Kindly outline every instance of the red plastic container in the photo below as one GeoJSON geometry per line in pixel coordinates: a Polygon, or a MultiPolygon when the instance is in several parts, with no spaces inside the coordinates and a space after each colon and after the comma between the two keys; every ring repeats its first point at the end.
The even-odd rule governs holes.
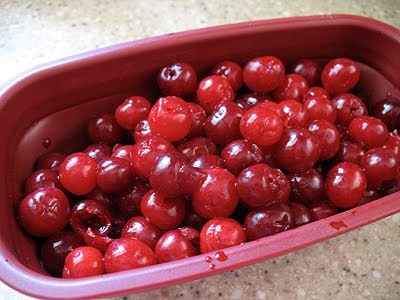
{"type": "Polygon", "coordinates": [[[242,63],[253,57],[261,55],[277,55],[288,65],[298,58],[311,58],[326,59],[342,56],[353,58],[363,67],[359,91],[372,102],[387,95],[400,96],[400,30],[377,21],[360,17],[341,15],[326,16],[301,17],[250,22],[189,31],[127,43],[90,52],[49,63],[30,71],[11,81],[0,89],[0,135],[4,144],[0,149],[0,279],[18,291],[35,297],[59,299],[80,299],[121,295],[183,282],[244,266],[290,252],[330,238],[370,223],[400,211],[400,192],[322,220],[285,232],[224,250],[228,258],[224,261],[212,260],[216,267],[212,269],[206,261],[207,256],[214,257],[215,253],[201,255],[187,259],[134,270],[77,280],[64,280],[50,277],[43,269],[37,257],[37,245],[22,232],[15,219],[14,208],[21,198],[23,182],[30,174],[34,161],[40,154],[57,149],[77,150],[84,146],[84,132],[85,121],[96,112],[110,111],[126,97],[135,94],[153,98],[157,95],[155,79],[160,67],[174,61],[189,61],[203,75],[217,62],[224,59],[232,59],[242,63]],[[50,148],[46,149],[43,142],[47,138],[50,142],[50,148]]]}

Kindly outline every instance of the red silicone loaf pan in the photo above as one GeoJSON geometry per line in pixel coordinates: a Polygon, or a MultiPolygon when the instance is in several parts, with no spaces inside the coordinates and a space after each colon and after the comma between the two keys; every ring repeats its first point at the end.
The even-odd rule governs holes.
{"type": "Polygon", "coordinates": [[[212,269],[207,261],[207,256],[214,257],[215,253],[203,254],[190,258],[133,270],[82,279],[63,280],[49,276],[43,268],[38,258],[38,246],[33,239],[24,234],[15,219],[15,206],[21,200],[24,181],[30,174],[36,158],[43,153],[56,150],[75,151],[85,146],[85,121],[95,113],[112,111],[127,96],[140,95],[153,99],[159,95],[156,83],[156,74],[161,67],[174,61],[186,61],[192,64],[202,76],[220,60],[231,59],[243,64],[251,58],[264,55],[276,55],[289,65],[299,58],[311,58],[325,60],[336,57],[349,57],[360,63],[362,74],[357,91],[372,102],[389,95],[400,97],[400,30],[377,21],[361,17],[342,15],[328,15],[257,21],[194,30],[131,42],[89,52],[40,66],[10,81],[0,88],[0,135],[5,142],[0,149],[0,221],[0,279],[13,288],[30,296],[55,299],[78,299],[106,297],[133,293],[192,280],[241,267],[306,247],[391,215],[400,211],[400,192],[379,199],[324,219],[271,236],[223,250],[228,259],[224,261],[214,260],[212,269]]]}

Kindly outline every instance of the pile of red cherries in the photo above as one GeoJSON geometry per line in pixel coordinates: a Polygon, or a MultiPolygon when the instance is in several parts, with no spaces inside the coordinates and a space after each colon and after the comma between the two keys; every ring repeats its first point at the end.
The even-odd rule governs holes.
{"type": "Polygon", "coordinates": [[[208,75],[200,80],[194,68],[189,63],[179,62],[163,67],[157,75],[157,83],[162,96],[156,100],[134,95],[121,102],[114,112],[96,115],[87,122],[88,146],[80,152],[65,154],[55,151],[38,157],[33,174],[26,180],[25,195],[17,209],[18,221],[28,234],[38,239],[41,247],[40,259],[50,275],[66,278],[79,278],[143,267],[215,251],[278,233],[334,214],[400,190],[399,162],[400,158],[400,100],[389,96],[376,102],[373,106],[359,98],[354,91],[360,77],[360,68],[356,62],[347,58],[337,58],[322,64],[312,59],[300,59],[287,70],[281,60],[273,55],[253,58],[243,67],[233,61],[223,61],[217,64],[208,75]]]}

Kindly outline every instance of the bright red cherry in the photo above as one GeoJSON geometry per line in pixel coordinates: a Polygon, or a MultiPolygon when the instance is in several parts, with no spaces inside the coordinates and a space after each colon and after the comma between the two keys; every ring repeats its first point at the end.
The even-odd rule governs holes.
{"type": "Polygon", "coordinates": [[[57,188],[62,190],[63,188],[59,180],[58,172],[56,170],[50,169],[42,169],[36,171],[29,176],[25,183],[25,194],[28,194],[40,188],[49,187],[57,188]]]}
{"type": "Polygon", "coordinates": [[[233,101],[234,97],[234,91],[230,85],[229,80],[222,76],[218,75],[211,75],[204,78],[199,84],[197,90],[197,98],[199,103],[209,115],[214,110],[217,105],[224,101],[233,101]]]}
{"type": "Polygon", "coordinates": [[[70,192],[76,195],[83,195],[88,193],[96,187],[96,173],[97,165],[96,161],[87,154],[82,152],[78,152],[68,155],[61,165],[59,169],[59,173],[60,181],[64,188],[70,192]]]}
{"type": "Polygon", "coordinates": [[[337,114],[336,109],[333,105],[330,99],[323,96],[309,96],[304,103],[303,107],[304,111],[307,115],[310,121],[315,120],[320,120],[322,119],[332,123],[336,121],[337,114]]]}
{"type": "Polygon", "coordinates": [[[324,179],[320,172],[317,169],[313,168],[306,172],[294,174],[290,172],[287,176],[290,182],[291,190],[290,197],[291,201],[298,202],[308,206],[313,203],[315,203],[325,198],[325,188],[324,179]]]}
{"type": "Polygon", "coordinates": [[[363,144],[367,149],[383,146],[388,138],[389,134],[387,127],[383,121],[375,117],[367,116],[360,116],[362,117],[357,117],[351,120],[348,127],[348,133],[351,138],[358,143],[363,144]]]}
{"type": "Polygon", "coordinates": [[[239,95],[238,96],[235,101],[238,105],[238,106],[242,108],[246,111],[255,106],[266,101],[272,101],[272,97],[270,95],[261,93],[247,93],[239,95]]]}
{"type": "Polygon", "coordinates": [[[158,99],[151,109],[148,116],[148,122],[153,134],[159,134],[170,141],[177,141],[185,137],[189,132],[191,128],[191,115],[187,103],[181,98],[174,96],[166,96],[158,99]]]}
{"type": "Polygon", "coordinates": [[[110,145],[97,143],[98,144],[91,144],[85,148],[82,152],[86,153],[98,163],[102,160],[111,156],[113,149],[110,145]]]}
{"type": "Polygon", "coordinates": [[[192,203],[194,211],[201,216],[206,218],[223,217],[228,217],[234,212],[239,200],[239,196],[236,189],[236,177],[228,171],[224,169],[215,168],[203,170],[207,173],[205,177],[200,183],[195,190],[193,194],[192,203]]]}
{"type": "Polygon", "coordinates": [[[114,114],[117,122],[123,129],[133,130],[140,121],[147,119],[151,107],[151,103],[145,98],[141,96],[133,96],[124,100],[116,109],[114,114]]]}
{"type": "Polygon", "coordinates": [[[223,249],[243,243],[246,241],[245,233],[241,224],[235,220],[228,218],[213,218],[206,223],[203,227],[200,233],[200,245],[201,253],[206,253],[223,249]]]}
{"type": "Polygon", "coordinates": [[[243,116],[240,122],[240,131],[245,138],[261,147],[266,147],[276,143],[280,140],[282,135],[283,129],[283,122],[281,118],[277,113],[270,109],[267,109],[261,106],[255,106],[255,107],[247,111],[243,116]]]}
{"type": "Polygon", "coordinates": [[[153,265],[157,263],[155,255],[152,249],[145,243],[137,239],[129,238],[120,238],[113,241],[108,247],[104,255],[104,264],[106,273],[112,273],[126,270],[139,268],[148,266],[153,265]]]}
{"type": "Polygon", "coordinates": [[[156,244],[162,233],[160,229],[143,216],[136,216],[129,219],[125,224],[122,229],[121,233],[121,237],[126,238],[134,238],[142,241],[148,245],[152,249],[154,249],[156,244]]]}
{"type": "Polygon", "coordinates": [[[328,62],[323,69],[321,75],[321,80],[324,87],[330,94],[335,94],[345,93],[351,90],[358,83],[360,76],[360,69],[357,63],[351,59],[345,58],[337,58],[328,62]]]}
{"type": "Polygon", "coordinates": [[[357,117],[363,116],[368,114],[367,108],[363,102],[360,98],[354,95],[349,93],[339,94],[332,98],[332,103],[336,110],[337,114],[336,123],[342,125],[347,126],[351,120],[357,117]]]}
{"type": "Polygon", "coordinates": [[[356,206],[365,193],[367,186],[367,179],[365,174],[359,165],[351,162],[344,162],[336,165],[329,171],[325,182],[326,194],[331,202],[338,207],[343,208],[350,208],[356,206]]]}
{"type": "Polygon", "coordinates": [[[300,172],[305,172],[311,169],[320,158],[321,150],[320,143],[318,137],[306,129],[293,127],[285,130],[281,138],[276,146],[276,157],[279,166],[291,172],[297,173],[300,172]]]}
{"type": "Polygon", "coordinates": [[[130,163],[125,159],[117,157],[111,157],[103,160],[98,164],[97,171],[97,185],[102,192],[106,193],[110,193],[125,192],[133,185],[134,181],[134,176],[132,172],[130,163]]]}
{"type": "Polygon", "coordinates": [[[101,252],[97,249],[92,247],[85,246],[81,246],[72,250],[67,256],[65,260],[65,263],[62,274],[62,277],[67,279],[88,277],[93,276],[100,275],[104,273],[104,267],[103,256],[101,252]]]}
{"type": "Polygon", "coordinates": [[[278,102],[285,100],[291,99],[295,100],[299,102],[303,102],[303,99],[309,88],[307,80],[301,75],[297,74],[287,74],[284,79],[283,83],[275,89],[272,93],[273,98],[278,102]]]}
{"type": "Polygon", "coordinates": [[[140,206],[141,211],[144,217],[146,217],[152,223],[162,230],[169,230],[177,228],[181,224],[185,214],[185,199],[182,197],[168,199],[158,192],[153,190],[151,190],[144,195],[141,201],[140,206]]]}
{"type": "Polygon", "coordinates": [[[38,237],[47,237],[63,229],[68,223],[70,215],[70,205],[68,199],[62,191],[56,188],[50,187],[46,187],[34,191],[26,196],[19,204],[17,213],[19,222],[25,230],[27,232],[33,236],[38,237]]]}
{"type": "Polygon", "coordinates": [[[160,263],[182,259],[189,257],[194,256],[198,254],[198,250],[193,246],[189,239],[184,236],[179,230],[172,230],[164,233],[159,239],[155,247],[155,255],[157,259],[158,263],[160,263]]]}
{"type": "Polygon", "coordinates": [[[191,120],[191,127],[189,132],[186,137],[195,137],[202,136],[204,135],[203,126],[205,121],[207,117],[207,115],[205,111],[201,106],[197,104],[192,102],[188,102],[187,105],[189,109],[191,120]]]}
{"type": "Polygon", "coordinates": [[[243,75],[244,81],[247,87],[254,92],[268,93],[282,85],[284,81],[285,77],[285,69],[284,65],[280,59],[274,56],[261,56],[263,57],[258,57],[251,60],[246,64],[243,71],[243,75]]]}
{"type": "Polygon", "coordinates": [[[327,160],[334,157],[339,150],[340,146],[340,136],[338,131],[335,126],[331,123],[325,120],[315,120],[308,124],[308,130],[318,137],[320,144],[321,152],[320,156],[320,160],[327,160]]]}

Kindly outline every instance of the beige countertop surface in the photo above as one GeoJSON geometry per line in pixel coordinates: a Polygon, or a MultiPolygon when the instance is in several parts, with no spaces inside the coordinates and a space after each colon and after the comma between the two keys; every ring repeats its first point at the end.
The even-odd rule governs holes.
{"type": "MultiPolygon", "coordinates": [[[[43,1],[1,0],[0,9],[0,84],[22,71],[41,63],[101,47],[151,36],[220,24],[234,23],[242,21],[304,15],[340,13],[355,14],[371,17],[400,28],[400,0],[331,1],[293,1],[210,1],[180,0],[176,1],[160,0],[137,1],[133,0],[102,1],[98,0],[43,1]]],[[[295,252],[230,272],[173,286],[112,299],[388,299],[400,299],[400,213],[385,219],[332,239],[295,252]]],[[[1,283],[0,282],[0,299],[29,299],[1,283]]]]}

